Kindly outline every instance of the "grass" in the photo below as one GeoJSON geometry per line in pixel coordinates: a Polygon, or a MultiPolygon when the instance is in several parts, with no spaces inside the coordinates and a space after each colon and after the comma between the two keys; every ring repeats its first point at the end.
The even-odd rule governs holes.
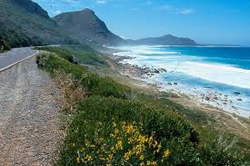
{"type": "Polygon", "coordinates": [[[59,47],[39,47],[36,49],[41,50],[48,51],[53,53],[60,54],[61,57],[63,57],[71,62],[73,62],[73,60],[74,58],[74,61],[83,64],[92,65],[102,67],[107,67],[107,63],[106,62],[102,57],[102,56],[97,53],[97,52],[93,50],[89,47],[84,45],[65,45],[67,46],[59,47]]]}
{"type": "Polygon", "coordinates": [[[55,73],[62,72],[71,76],[73,80],[76,80],[86,93],[90,94],[77,102],[77,106],[71,124],[70,122],[68,133],[64,145],[61,150],[60,158],[57,164],[60,165],[158,165],[186,165],[205,166],[244,165],[243,157],[239,155],[235,149],[231,148],[232,141],[203,128],[199,128],[197,124],[206,124],[207,118],[205,115],[192,113],[180,105],[176,104],[164,99],[158,99],[138,93],[137,99],[134,98],[129,87],[124,86],[107,77],[101,77],[96,74],[88,72],[88,68],[72,63],[68,54],[64,54],[64,52],[49,50],[52,53],[45,53],[37,58],[38,66],[45,71],[56,77],[55,73]],[[212,139],[204,140],[205,133],[208,138],[215,137],[212,139]],[[214,138],[218,136],[218,140],[214,138]]]}
{"type": "Polygon", "coordinates": [[[107,97],[111,96],[124,99],[128,97],[128,95],[130,92],[130,88],[128,87],[123,86],[115,82],[115,81],[108,77],[100,77],[96,74],[87,72],[87,68],[79,65],[76,65],[66,60],[68,59],[63,54],[62,57],[55,56],[55,54],[51,54],[47,55],[46,54],[38,57],[37,61],[39,65],[37,65],[41,68],[42,68],[48,72],[52,75],[57,71],[61,70],[67,74],[71,74],[73,78],[74,79],[79,80],[82,87],[88,92],[92,95],[98,95],[107,97]]]}

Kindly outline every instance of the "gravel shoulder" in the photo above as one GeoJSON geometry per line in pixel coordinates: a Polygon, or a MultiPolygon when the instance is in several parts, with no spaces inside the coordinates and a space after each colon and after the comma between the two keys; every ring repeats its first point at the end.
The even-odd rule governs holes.
{"type": "Polygon", "coordinates": [[[62,140],[64,133],[60,128],[59,115],[61,96],[60,91],[56,84],[50,79],[50,77],[38,69],[35,61],[35,57],[33,57],[12,67],[5,71],[0,73],[0,166],[16,165],[21,166],[23,165],[28,166],[40,166],[53,165],[53,162],[57,155],[60,142],[62,140]]]}

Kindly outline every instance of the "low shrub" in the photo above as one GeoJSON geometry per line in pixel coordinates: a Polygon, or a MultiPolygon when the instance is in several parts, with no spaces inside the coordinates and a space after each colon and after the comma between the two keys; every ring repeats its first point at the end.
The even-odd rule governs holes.
{"type": "Polygon", "coordinates": [[[219,148],[218,144],[206,145],[200,144],[198,134],[194,129],[187,121],[177,114],[170,111],[164,108],[155,107],[127,100],[111,98],[94,97],[84,99],[79,105],[78,111],[73,121],[64,146],[62,152],[58,165],[147,165],[161,165],[165,166],[170,165],[193,165],[197,166],[224,165],[242,165],[243,163],[239,158],[232,156],[219,148]]]}
{"type": "Polygon", "coordinates": [[[39,47],[36,49],[41,50],[42,50],[57,54],[59,56],[71,62],[75,61],[75,62],[83,64],[99,66],[103,67],[107,67],[107,63],[106,62],[97,52],[93,50],[89,47],[85,45],[62,45],[64,46],[53,47],[49,46],[43,47],[39,47]]]}
{"type": "Polygon", "coordinates": [[[87,72],[87,68],[79,65],[76,65],[70,62],[64,58],[58,56],[54,54],[44,54],[37,57],[37,62],[38,66],[48,72],[52,75],[54,75],[55,71],[59,71],[59,70],[64,72],[67,74],[71,74],[73,78],[79,80],[80,83],[85,90],[93,95],[98,95],[107,97],[111,96],[119,98],[127,98],[127,97],[130,92],[130,88],[121,85],[116,82],[110,78],[106,77],[100,77],[99,75],[92,73],[87,72]]]}

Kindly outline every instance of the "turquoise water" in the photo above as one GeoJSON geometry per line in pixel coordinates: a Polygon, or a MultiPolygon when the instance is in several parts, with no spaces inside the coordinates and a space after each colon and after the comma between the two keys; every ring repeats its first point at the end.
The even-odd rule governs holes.
{"type": "Polygon", "coordinates": [[[142,66],[144,65],[156,68],[163,68],[168,71],[153,78],[164,85],[170,82],[177,82],[179,86],[179,89],[194,91],[193,89],[198,89],[204,93],[208,93],[212,92],[228,96],[238,111],[247,116],[250,116],[250,47],[175,47],[153,46],[138,46],[136,47],[124,47],[119,49],[128,50],[125,52],[121,52],[120,56],[125,54],[136,58],[131,60],[126,60],[126,62],[142,66]],[[237,96],[235,92],[237,92],[237,96]]]}

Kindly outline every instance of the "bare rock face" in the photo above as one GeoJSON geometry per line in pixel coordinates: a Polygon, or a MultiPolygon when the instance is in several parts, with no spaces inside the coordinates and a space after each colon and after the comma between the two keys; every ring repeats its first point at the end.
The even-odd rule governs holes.
{"type": "Polygon", "coordinates": [[[67,31],[73,36],[79,40],[83,42],[90,41],[102,44],[111,45],[118,45],[123,43],[124,39],[116,35],[110,31],[107,27],[105,23],[96,16],[95,12],[89,9],[85,9],[81,11],[64,13],[58,15],[53,18],[57,23],[60,26],[65,30],[67,31]]]}

